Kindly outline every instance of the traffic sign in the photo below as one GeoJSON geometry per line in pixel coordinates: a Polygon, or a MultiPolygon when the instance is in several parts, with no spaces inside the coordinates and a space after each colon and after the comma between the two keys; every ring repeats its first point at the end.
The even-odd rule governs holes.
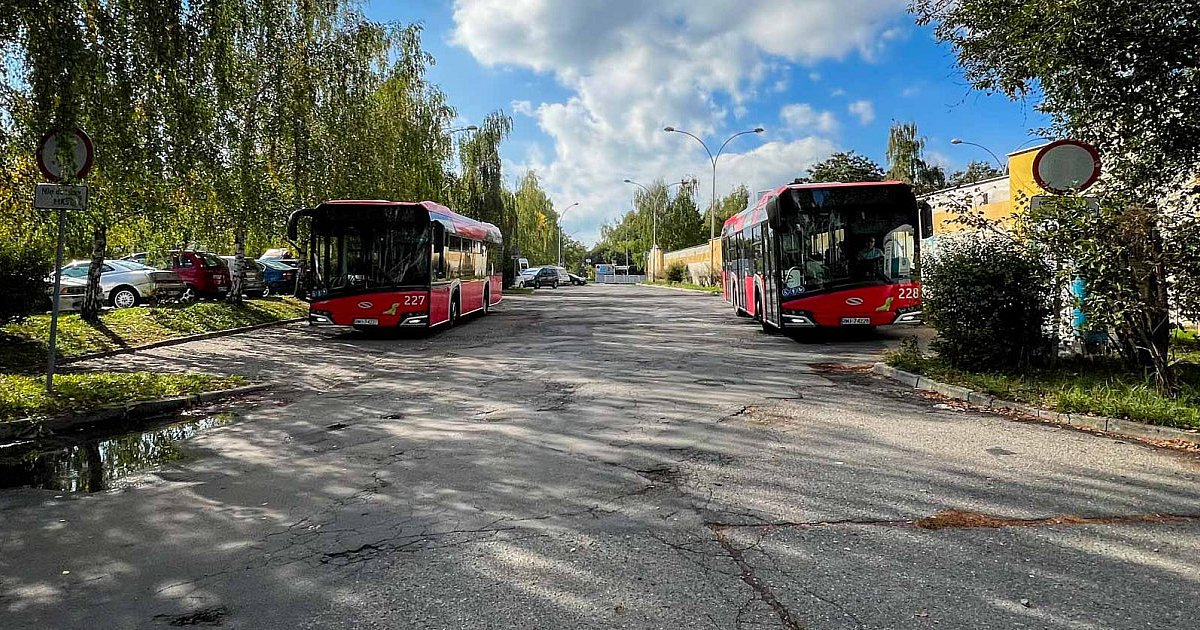
{"type": "Polygon", "coordinates": [[[1033,166],[1034,179],[1041,188],[1052,193],[1063,194],[1085,190],[1094,184],[1099,177],[1101,168],[1101,161],[1097,150],[1089,144],[1074,140],[1060,140],[1047,145],[1039,150],[1034,159],[1033,166]]]}
{"type": "Polygon", "coordinates": [[[54,210],[82,210],[86,208],[88,195],[88,187],[78,185],[44,184],[35,185],[34,207],[39,209],[54,210]]]}
{"type": "Polygon", "coordinates": [[[85,178],[92,168],[94,157],[94,147],[90,138],[82,129],[76,128],[70,132],[62,135],[55,133],[46,134],[39,144],[36,156],[39,169],[51,182],[60,182],[67,178],[63,175],[70,173],[73,178],[80,179],[85,178]],[[60,163],[60,139],[67,144],[68,153],[66,157],[70,162],[65,164],[60,163]]]}

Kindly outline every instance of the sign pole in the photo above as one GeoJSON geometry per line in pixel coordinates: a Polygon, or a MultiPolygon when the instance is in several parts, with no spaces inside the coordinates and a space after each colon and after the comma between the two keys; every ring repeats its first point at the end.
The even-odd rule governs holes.
{"type": "Polygon", "coordinates": [[[56,345],[57,327],[60,309],[61,274],[64,252],[64,232],[65,210],[60,208],[57,212],[57,245],[55,269],[55,279],[52,300],[52,315],[49,334],[48,364],[46,380],[46,393],[53,393],[54,385],[53,381],[56,359],[56,345]]]}

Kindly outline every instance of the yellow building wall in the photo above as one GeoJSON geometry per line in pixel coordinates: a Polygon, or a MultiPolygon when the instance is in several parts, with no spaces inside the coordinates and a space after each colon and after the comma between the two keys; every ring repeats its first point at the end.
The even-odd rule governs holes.
{"type": "Polygon", "coordinates": [[[682,263],[691,270],[693,265],[700,265],[707,270],[711,262],[718,271],[721,267],[722,253],[720,238],[716,238],[705,244],[679,250],[664,253],[662,267],[663,273],[675,263],[682,263]]]}
{"type": "MultiPolygon", "coordinates": [[[[973,210],[982,210],[985,217],[1002,225],[1008,225],[1013,215],[1027,211],[1031,197],[1050,194],[1039,186],[1033,176],[1033,162],[1041,146],[1036,146],[1008,155],[1008,177],[1009,199],[991,203],[974,206],[973,210]]],[[[957,217],[957,213],[935,207],[933,217],[935,234],[949,233],[968,229],[964,226],[953,222],[957,217]]]]}

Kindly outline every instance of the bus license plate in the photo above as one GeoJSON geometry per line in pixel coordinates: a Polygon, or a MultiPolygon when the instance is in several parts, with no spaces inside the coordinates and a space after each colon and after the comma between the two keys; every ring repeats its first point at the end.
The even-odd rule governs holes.
{"type": "Polygon", "coordinates": [[[364,318],[357,318],[353,320],[353,325],[366,325],[375,326],[379,324],[379,320],[371,318],[372,319],[364,318]]]}
{"type": "Polygon", "coordinates": [[[870,318],[861,317],[857,318],[845,317],[841,319],[841,325],[870,325],[871,323],[870,318]]]}

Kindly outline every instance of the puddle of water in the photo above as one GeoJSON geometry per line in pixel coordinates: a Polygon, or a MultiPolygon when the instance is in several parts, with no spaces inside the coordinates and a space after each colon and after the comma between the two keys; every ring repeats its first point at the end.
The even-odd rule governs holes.
{"type": "Polygon", "coordinates": [[[183,456],[179,443],[207,430],[232,423],[234,414],[221,413],[174,422],[148,430],[144,429],[115,435],[91,433],[22,441],[0,446],[0,488],[30,487],[68,492],[96,492],[110,489],[123,478],[178,460],[183,456]]]}

